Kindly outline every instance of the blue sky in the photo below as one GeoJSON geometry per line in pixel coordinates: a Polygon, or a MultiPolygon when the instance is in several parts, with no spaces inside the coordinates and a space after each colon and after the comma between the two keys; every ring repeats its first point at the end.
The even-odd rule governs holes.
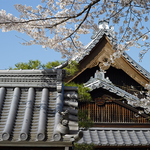
{"type": "MultiPolygon", "coordinates": [[[[43,47],[38,45],[28,46],[24,46],[19,43],[24,42],[19,38],[22,38],[26,40],[27,40],[30,38],[26,35],[15,31],[7,32],[1,32],[1,29],[0,32],[0,57],[1,55],[0,64],[0,69],[7,69],[10,67],[14,67],[15,64],[19,62],[27,62],[32,59],[33,60],[39,59],[42,63],[46,63],[50,61],[61,60],[62,60],[61,57],[60,53],[54,51],[49,49],[46,50],[42,48],[43,47]]],[[[6,10],[7,13],[11,13],[14,15],[18,16],[19,14],[16,9],[12,6],[15,5],[16,3],[19,4],[26,4],[28,7],[29,5],[34,7],[40,3],[40,0],[0,0],[0,10],[2,9],[6,10]]],[[[130,56],[144,68],[148,71],[150,72],[150,52],[147,53],[142,61],[143,62],[139,62],[139,57],[138,57],[140,50],[141,49],[133,48],[128,52],[127,52],[130,56]]],[[[86,42],[90,42],[90,37],[91,35],[87,36],[85,37],[87,38],[81,38],[81,41],[86,44],[88,43],[86,42]]]]}
{"type": "MultiPolygon", "coordinates": [[[[34,60],[38,59],[39,60],[43,63],[46,63],[50,61],[61,60],[61,56],[60,53],[54,51],[49,49],[47,51],[44,49],[39,45],[28,46],[24,46],[20,44],[20,43],[24,42],[19,38],[22,38],[26,40],[30,39],[29,38],[26,34],[19,33],[15,31],[7,32],[1,32],[1,29],[0,31],[0,57],[1,55],[0,64],[0,69],[7,69],[10,67],[14,67],[15,64],[19,62],[27,62],[30,60],[34,60]]],[[[27,6],[31,5],[32,6],[36,6],[41,1],[39,0],[0,0],[0,10],[2,9],[6,10],[7,13],[11,13],[16,16],[20,15],[19,14],[17,10],[13,7],[13,5],[18,4],[26,4],[27,6]]]]}

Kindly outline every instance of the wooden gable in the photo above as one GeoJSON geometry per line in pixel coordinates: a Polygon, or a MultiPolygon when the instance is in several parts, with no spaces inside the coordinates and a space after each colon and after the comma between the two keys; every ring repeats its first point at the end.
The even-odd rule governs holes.
{"type": "MultiPolygon", "coordinates": [[[[81,81],[84,80],[86,80],[82,78],[84,78],[88,79],[90,74],[91,75],[94,74],[96,69],[100,67],[104,70],[108,70],[109,68],[109,66],[104,66],[103,62],[108,61],[110,57],[114,52],[114,50],[113,50],[109,40],[106,35],[104,35],[90,52],[89,55],[85,56],[79,63],[79,71],[73,76],[66,79],[65,78],[65,82],[69,82],[74,81],[76,82],[76,78],[78,78],[79,82],[85,83],[81,81]],[[85,73],[86,75],[86,76],[84,75],[85,73]]],[[[128,75],[139,84],[143,87],[150,82],[150,80],[147,78],[139,71],[134,67],[133,67],[131,63],[128,62],[124,56],[120,56],[122,57],[115,59],[114,63],[110,65],[113,67],[117,69],[120,69],[128,75]]]]}
{"type": "Polygon", "coordinates": [[[125,100],[121,99],[116,99],[109,95],[103,95],[102,97],[96,98],[94,99],[96,100],[90,103],[80,103],[79,107],[83,112],[86,110],[88,110],[88,117],[94,122],[94,126],[97,127],[115,127],[120,125],[126,127],[149,127],[150,125],[150,123],[149,116],[145,114],[138,114],[139,110],[136,109],[128,105],[125,100]]]}

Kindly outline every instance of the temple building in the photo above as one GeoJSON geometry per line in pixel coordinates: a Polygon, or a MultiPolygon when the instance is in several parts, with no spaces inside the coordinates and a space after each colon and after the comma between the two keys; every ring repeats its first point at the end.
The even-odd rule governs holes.
{"type": "Polygon", "coordinates": [[[150,145],[150,105],[150,101],[146,97],[147,90],[145,88],[146,85],[150,83],[150,73],[148,72],[133,60],[127,53],[123,52],[121,56],[112,61],[111,65],[107,65],[110,61],[111,57],[114,53],[113,47],[116,46],[116,40],[114,34],[113,27],[109,27],[107,22],[99,21],[99,30],[94,33],[92,37],[92,41],[86,46],[85,51],[80,53],[72,59],[75,60],[79,63],[79,71],[73,76],[66,79],[66,82],[84,83],[84,86],[90,88],[90,92],[92,97],[92,102],[89,103],[85,102],[79,102],[79,109],[83,111],[88,110],[88,115],[94,123],[94,126],[87,130],[83,129],[83,138],[77,143],[82,144],[86,143],[95,145],[95,149],[114,149],[118,150],[123,149],[147,149],[150,145]]]}
{"type": "Polygon", "coordinates": [[[148,72],[133,60],[127,53],[123,52],[121,56],[112,61],[111,65],[107,65],[114,53],[114,46],[116,46],[116,40],[114,34],[113,27],[109,27],[107,22],[99,21],[99,30],[94,32],[91,42],[88,44],[83,52],[77,54],[72,60],[75,60],[79,65],[79,70],[72,76],[65,78],[65,71],[63,68],[66,64],[61,65],[55,68],[46,70],[0,70],[0,149],[13,150],[17,149],[28,150],[39,150],[44,149],[49,150],[71,150],[75,141],[79,144],[93,144],[96,150],[102,149],[127,150],[125,149],[144,150],[150,149],[150,101],[146,98],[147,94],[146,85],[150,83],[150,73],[148,72]],[[91,102],[80,102],[78,99],[78,89],[75,87],[68,87],[63,85],[63,81],[68,82],[83,83],[85,87],[89,87],[92,100],[91,102]],[[88,129],[78,127],[78,109],[84,111],[88,111],[88,117],[93,121],[94,125],[88,129]]]}

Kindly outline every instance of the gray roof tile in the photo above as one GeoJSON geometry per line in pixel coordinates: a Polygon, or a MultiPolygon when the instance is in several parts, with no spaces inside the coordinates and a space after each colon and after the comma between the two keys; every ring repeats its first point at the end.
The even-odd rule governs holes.
{"type": "Polygon", "coordinates": [[[101,141],[99,143],[103,145],[107,145],[109,143],[107,139],[106,134],[104,130],[101,130],[97,131],[97,132],[99,136],[98,135],[99,139],[97,139],[101,141]]]}
{"type": "Polygon", "coordinates": [[[40,71],[23,71],[25,70],[17,71],[0,71],[0,77],[1,75],[6,78],[5,82],[2,77],[0,83],[1,86],[0,91],[0,146],[15,145],[16,141],[20,145],[36,145],[41,144],[45,145],[45,141],[52,145],[54,141],[53,136],[55,128],[59,122],[60,115],[58,115],[57,110],[63,111],[63,105],[63,101],[67,100],[68,106],[65,106],[64,108],[69,110],[71,104],[71,109],[76,110],[76,111],[70,111],[69,118],[71,118],[69,123],[70,133],[66,134],[70,137],[67,140],[62,134],[62,141],[58,141],[60,146],[63,141],[72,146],[72,142],[70,140],[71,136],[75,136],[78,132],[77,111],[77,99],[78,97],[76,89],[72,87],[63,88],[63,84],[62,83],[63,77],[59,75],[59,78],[56,78],[61,71],[59,68],[59,71],[55,70],[51,71],[43,71],[43,73],[40,71]],[[51,77],[44,81],[46,84],[42,85],[40,81],[35,83],[33,78],[40,78],[41,75],[43,79],[49,76],[51,77]],[[34,83],[32,84],[27,80],[29,76],[34,83]],[[51,86],[51,83],[48,81],[55,82],[54,86],[51,86]],[[16,76],[20,76],[21,80],[13,79],[18,77],[16,76]],[[24,82],[25,87],[21,86],[22,82],[24,82]],[[60,94],[59,104],[57,99],[60,94]],[[69,94],[69,99],[65,96],[69,94]],[[8,84],[8,80],[10,80],[10,84],[8,84]],[[33,76],[34,73],[37,76],[33,76]],[[50,76],[54,74],[56,76],[50,76]],[[60,109],[62,106],[62,110],[60,109]],[[40,86],[36,85],[39,84],[40,86]],[[56,83],[59,82],[59,84],[56,83]]]}
{"type": "Polygon", "coordinates": [[[127,131],[126,130],[122,130],[121,132],[120,130],[120,134],[123,136],[121,136],[123,141],[124,141],[125,145],[133,145],[129,135],[127,131]]]}
{"type": "Polygon", "coordinates": [[[98,145],[101,146],[141,146],[150,145],[150,128],[114,128],[104,128],[98,127],[100,128],[91,128],[88,130],[83,130],[83,138],[78,141],[79,144],[88,143],[92,143],[98,146],[98,145]]]}
{"type": "Polygon", "coordinates": [[[124,145],[124,142],[121,135],[121,133],[117,130],[113,132],[116,143],[118,143],[118,145],[124,145]]]}
{"type": "Polygon", "coordinates": [[[147,138],[145,137],[143,132],[141,131],[137,131],[136,133],[140,143],[143,145],[147,145],[148,143],[149,142],[145,139],[147,138]]]}
{"type": "Polygon", "coordinates": [[[150,131],[149,130],[147,131],[143,131],[143,136],[144,134],[146,141],[147,139],[148,144],[150,144],[150,131]]]}
{"type": "Polygon", "coordinates": [[[98,145],[99,144],[100,144],[99,140],[97,139],[99,139],[97,131],[93,131],[92,133],[91,131],[91,135],[92,141],[93,143],[98,145]]]}
{"type": "MultiPolygon", "coordinates": [[[[129,136],[131,141],[132,141],[133,145],[141,145],[140,141],[139,141],[137,136],[134,130],[130,131],[128,131],[129,136]]],[[[137,132],[137,131],[136,130],[136,132],[137,132]]]]}
{"type": "Polygon", "coordinates": [[[96,89],[101,88],[102,88],[107,90],[111,92],[111,93],[115,93],[115,94],[124,98],[129,102],[130,102],[130,99],[132,101],[131,106],[134,101],[135,104],[139,102],[139,98],[125,91],[120,88],[117,87],[111,83],[109,83],[106,81],[101,79],[93,78],[91,79],[87,82],[84,84],[84,86],[89,88],[91,92],[92,91],[96,89]]]}
{"type": "Polygon", "coordinates": [[[114,138],[113,132],[110,130],[105,130],[107,140],[108,140],[109,145],[116,145],[116,142],[114,138]]]}

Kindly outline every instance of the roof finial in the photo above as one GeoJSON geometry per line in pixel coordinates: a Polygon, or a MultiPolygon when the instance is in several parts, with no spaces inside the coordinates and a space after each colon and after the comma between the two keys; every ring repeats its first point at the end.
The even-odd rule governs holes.
{"type": "Polygon", "coordinates": [[[99,26],[99,29],[109,29],[109,20],[102,19],[104,20],[99,19],[99,24],[98,22],[99,26]]]}

